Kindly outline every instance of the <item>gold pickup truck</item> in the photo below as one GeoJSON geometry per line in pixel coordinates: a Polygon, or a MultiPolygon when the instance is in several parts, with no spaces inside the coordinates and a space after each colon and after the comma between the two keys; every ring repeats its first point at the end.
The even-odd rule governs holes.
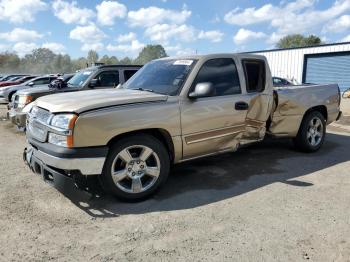
{"type": "Polygon", "coordinates": [[[90,177],[96,177],[104,190],[120,198],[130,200],[141,199],[149,196],[165,183],[171,164],[220,153],[237,150],[240,146],[262,140],[267,134],[278,137],[291,137],[297,148],[305,152],[316,152],[323,144],[326,133],[326,125],[340,118],[340,94],[338,85],[310,85],[273,88],[271,73],[266,59],[261,56],[242,54],[216,54],[155,60],[147,64],[120,88],[113,90],[93,90],[74,93],[49,95],[38,99],[29,113],[27,123],[27,134],[28,146],[24,152],[24,159],[35,173],[41,174],[45,179],[57,186],[67,185],[67,181],[73,181],[79,188],[89,188],[87,181],[91,181],[90,177]]]}

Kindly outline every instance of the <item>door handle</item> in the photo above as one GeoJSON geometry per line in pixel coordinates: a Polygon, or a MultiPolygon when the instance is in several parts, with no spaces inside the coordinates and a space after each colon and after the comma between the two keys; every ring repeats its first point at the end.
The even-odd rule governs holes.
{"type": "Polygon", "coordinates": [[[241,102],[236,102],[235,105],[235,110],[248,110],[249,106],[246,102],[240,101],[241,102]]]}

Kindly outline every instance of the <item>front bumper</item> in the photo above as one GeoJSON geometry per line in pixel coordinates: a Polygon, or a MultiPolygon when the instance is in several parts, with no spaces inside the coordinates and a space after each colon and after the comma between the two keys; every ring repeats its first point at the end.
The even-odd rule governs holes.
{"type": "Polygon", "coordinates": [[[102,171],[107,154],[108,150],[108,147],[88,148],[74,148],[72,149],[60,147],[51,144],[38,142],[31,138],[27,136],[29,144],[26,150],[33,156],[46,166],[56,169],[60,169],[68,173],[72,171],[81,173],[81,174],[86,176],[91,175],[100,175],[102,171]]]}
{"type": "Polygon", "coordinates": [[[8,112],[7,117],[8,115],[8,118],[12,123],[20,128],[24,128],[26,125],[26,118],[27,114],[25,113],[16,111],[14,108],[11,108],[8,112]]]}

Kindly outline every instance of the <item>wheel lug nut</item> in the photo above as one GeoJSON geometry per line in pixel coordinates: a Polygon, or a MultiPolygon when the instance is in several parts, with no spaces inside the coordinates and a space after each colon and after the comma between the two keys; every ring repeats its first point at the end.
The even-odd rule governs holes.
{"type": "Polygon", "coordinates": [[[138,171],[139,176],[141,174],[143,173],[140,171],[138,171]]]}
{"type": "Polygon", "coordinates": [[[144,167],[144,165],[141,165],[140,168],[143,169],[144,167]]]}
{"type": "Polygon", "coordinates": [[[140,161],[137,161],[137,164],[140,164],[140,161]]]}
{"type": "Polygon", "coordinates": [[[128,168],[129,173],[132,169],[130,168],[128,168]]]}
{"type": "Polygon", "coordinates": [[[134,172],[132,172],[132,176],[135,176],[137,174],[134,172]]]}

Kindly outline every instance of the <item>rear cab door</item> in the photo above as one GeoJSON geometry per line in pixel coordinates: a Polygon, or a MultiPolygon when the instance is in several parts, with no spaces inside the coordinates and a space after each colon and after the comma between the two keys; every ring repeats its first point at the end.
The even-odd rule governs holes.
{"type": "MultiPolygon", "coordinates": [[[[183,150],[183,158],[188,159],[217,152],[235,149],[238,144],[259,140],[265,135],[265,124],[268,117],[268,111],[260,97],[264,95],[265,87],[260,90],[247,89],[246,84],[251,76],[252,72],[248,64],[243,65],[243,60],[236,56],[226,57],[210,58],[198,61],[196,66],[198,69],[194,71],[193,81],[182,96],[180,108],[181,108],[181,119],[183,150]],[[214,94],[208,97],[192,99],[187,96],[193,90],[197,83],[209,82],[213,84],[215,90],[214,94]]],[[[261,79],[266,78],[266,72],[269,70],[265,70],[265,75],[261,79]]],[[[258,84],[264,85],[263,81],[258,84]]],[[[256,78],[256,73],[252,75],[256,78]]],[[[252,86],[253,80],[250,80],[252,86]]]]}

